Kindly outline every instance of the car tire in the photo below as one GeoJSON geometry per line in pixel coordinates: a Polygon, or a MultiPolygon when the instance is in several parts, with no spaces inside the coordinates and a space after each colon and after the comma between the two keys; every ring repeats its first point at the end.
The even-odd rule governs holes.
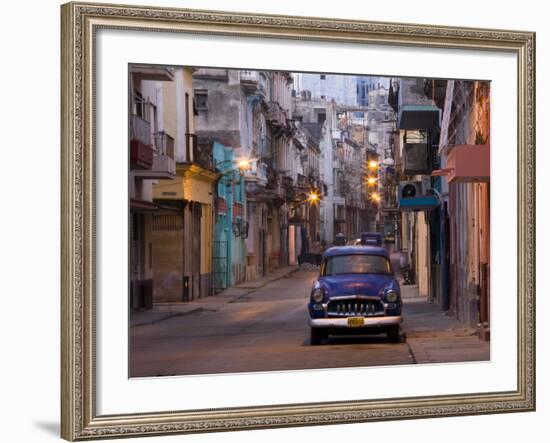
{"type": "Polygon", "coordinates": [[[310,333],[310,344],[314,346],[319,345],[321,345],[323,340],[327,338],[327,334],[325,330],[318,328],[311,328],[310,333]]]}
{"type": "Polygon", "coordinates": [[[391,343],[398,343],[401,341],[400,330],[399,326],[397,325],[398,326],[393,326],[389,328],[387,332],[388,338],[391,343]]]}

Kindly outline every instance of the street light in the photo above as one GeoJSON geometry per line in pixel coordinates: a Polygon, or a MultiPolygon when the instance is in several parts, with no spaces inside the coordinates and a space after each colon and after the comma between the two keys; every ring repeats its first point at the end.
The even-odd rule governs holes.
{"type": "Polygon", "coordinates": [[[245,172],[250,170],[252,166],[252,162],[256,159],[251,159],[244,157],[242,157],[237,159],[223,160],[216,163],[215,168],[218,169],[223,165],[228,163],[232,166],[225,170],[221,169],[219,172],[219,176],[216,181],[216,186],[224,177],[228,177],[230,175],[239,173],[237,183],[240,184],[241,178],[245,172]],[[236,164],[236,168],[232,167],[236,164]]]}
{"type": "Polygon", "coordinates": [[[381,201],[381,197],[379,193],[372,193],[370,196],[371,200],[372,200],[377,203],[379,203],[381,201]]]}
{"type": "Polygon", "coordinates": [[[242,157],[237,159],[223,160],[216,163],[216,168],[218,168],[222,165],[227,164],[236,165],[237,168],[235,169],[232,167],[226,170],[221,170],[220,173],[224,175],[229,173],[233,171],[239,170],[241,173],[250,170],[252,166],[252,162],[256,159],[251,159],[244,157],[242,157]]]}
{"type": "Polygon", "coordinates": [[[372,186],[374,186],[377,182],[377,178],[373,177],[368,177],[367,180],[367,185],[372,186]]]}
{"type": "Polygon", "coordinates": [[[308,194],[307,200],[312,204],[313,204],[319,201],[320,200],[320,196],[315,192],[312,192],[308,194]]]}
{"type": "Polygon", "coordinates": [[[237,159],[236,163],[239,170],[244,171],[250,170],[251,169],[251,165],[253,160],[243,157],[238,159],[237,159]]]}
{"type": "Polygon", "coordinates": [[[377,169],[379,165],[378,161],[374,160],[370,160],[368,163],[368,168],[371,169],[377,169]]]}

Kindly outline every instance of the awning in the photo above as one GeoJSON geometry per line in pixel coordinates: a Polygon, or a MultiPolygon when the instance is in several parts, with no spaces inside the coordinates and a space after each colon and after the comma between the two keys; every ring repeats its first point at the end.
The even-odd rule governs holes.
{"type": "Polygon", "coordinates": [[[400,129],[406,129],[410,130],[419,129],[430,129],[439,126],[440,115],[440,111],[438,107],[433,105],[401,105],[398,117],[398,125],[400,129]]]}
{"type": "Polygon", "coordinates": [[[448,150],[447,161],[444,169],[433,171],[431,175],[445,175],[448,183],[461,183],[484,182],[489,182],[490,176],[490,147],[487,143],[486,145],[458,145],[453,147],[448,150]]]}
{"type": "Polygon", "coordinates": [[[130,199],[130,207],[131,211],[136,212],[150,212],[158,210],[160,208],[155,203],[148,201],[135,199],[131,198],[133,199],[130,199]]]}
{"type": "Polygon", "coordinates": [[[428,210],[435,209],[439,207],[439,201],[437,197],[433,195],[423,196],[418,197],[408,198],[399,199],[398,206],[399,211],[415,211],[428,210]]]}
{"type": "Polygon", "coordinates": [[[157,81],[174,81],[174,74],[172,69],[166,67],[151,65],[132,65],[131,69],[131,73],[134,74],[139,75],[140,78],[144,80],[157,81]]]}

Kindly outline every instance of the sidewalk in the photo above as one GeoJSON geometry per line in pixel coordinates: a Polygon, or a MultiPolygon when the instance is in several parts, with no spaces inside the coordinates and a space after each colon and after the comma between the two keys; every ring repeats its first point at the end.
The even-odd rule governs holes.
{"type": "Polygon", "coordinates": [[[407,285],[401,285],[402,295],[404,304],[402,329],[406,336],[408,346],[415,362],[419,364],[426,363],[449,362],[479,361],[490,360],[490,342],[483,341],[478,338],[476,330],[468,327],[454,318],[447,315],[441,311],[438,305],[430,302],[424,297],[419,296],[417,286],[407,285]]]}
{"type": "Polygon", "coordinates": [[[255,281],[245,282],[235,286],[228,288],[220,293],[187,302],[169,303],[158,303],[154,304],[152,309],[141,311],[134,311],[130,312],[130,327],[137,327],[156,323],[170,318],[189,315],[203,311],[215,311],[220,309],[224,305],[235,301],[258,289],[267,285],[272,282],[286,277],[299,269],[297,266],[287,266],[289,267],[280,268],[271,273],[266,275],[255,281]]]}

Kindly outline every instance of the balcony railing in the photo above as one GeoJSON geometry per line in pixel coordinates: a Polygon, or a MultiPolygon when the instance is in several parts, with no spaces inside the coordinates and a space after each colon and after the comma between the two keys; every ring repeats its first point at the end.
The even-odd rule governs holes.
{"type": "Polygon", "coordinates": [[[174,139],[170,135],[163,131],[159,131],[154,135],[155,142],[155,146],[157,150],[158,155],[166,156],[174,160],[174,139]]]}
{"type": "Polygon", "coordinates": [[[197,135],[190,133],[186,133],[186,158],[187,162],[193,163],[203,168],[203,169],[214,170],[213,153],[213,147],[211,143],[207,143],[199,145],[197,135]]]}
{"type": "Polygon", "coordinates": [[[267,182],[268,178],[268,166],[266,163],[262,162],[258,162],[257,167],[257,172],[258,178],[262,181],[263,181],[267,182]]]}
{"type": "Polygon", "coordinates": [[[132,170],[150,170],[153,164],[154,151],[151,144],[150,123],[143,119],[137,115],[132,115],[130,123],[130,162],[132,170]]]}
{"type": "Polygon", "coordinates": [[[307,177],[301,174],[297,174],[297,187],[302,188],[309,188],[310,185],[309,181],[307,177]]]}
{"type": "Polygon", "coordinates": [[[131,115],[130,128],[130,139],[138,141],[146,145],[151,145],[151,124],[140,116],[134,114],[131,115]]]}
{"type": "Polygon", "coordinates": [[[432,169],[431,152],[431,146],[427,143],[405,143],[403,149],[402,156],[403,154],[403,164],[402,173],[412,175],[419,174],[429,174],[433,168],[432,169]]]}
{"type": "Polygon", "coordinates": [[[163,131],[158,131],[154,137],[157,151],[153,161],[152,172],[160,178],[171,178],[175,177],[176,171],[176,166],[174,156],[174,140],[170,135],[163,131]]]}
{"type": "Polygon", "coordinates": [[[281,107],[278,102],[273,102],[269,102],[269,108],[267,118],[271,123],[273,125],[278,126],[282,126],[286,124],[287,117],[285,111],[281,107]]]}
{"type": "Polygon", "coordinates": [[[240,78],[242,83],[253,83],[257,84],[260,80],[260,76],[258,71],[242,70],[240,74],[240,78]]]}

